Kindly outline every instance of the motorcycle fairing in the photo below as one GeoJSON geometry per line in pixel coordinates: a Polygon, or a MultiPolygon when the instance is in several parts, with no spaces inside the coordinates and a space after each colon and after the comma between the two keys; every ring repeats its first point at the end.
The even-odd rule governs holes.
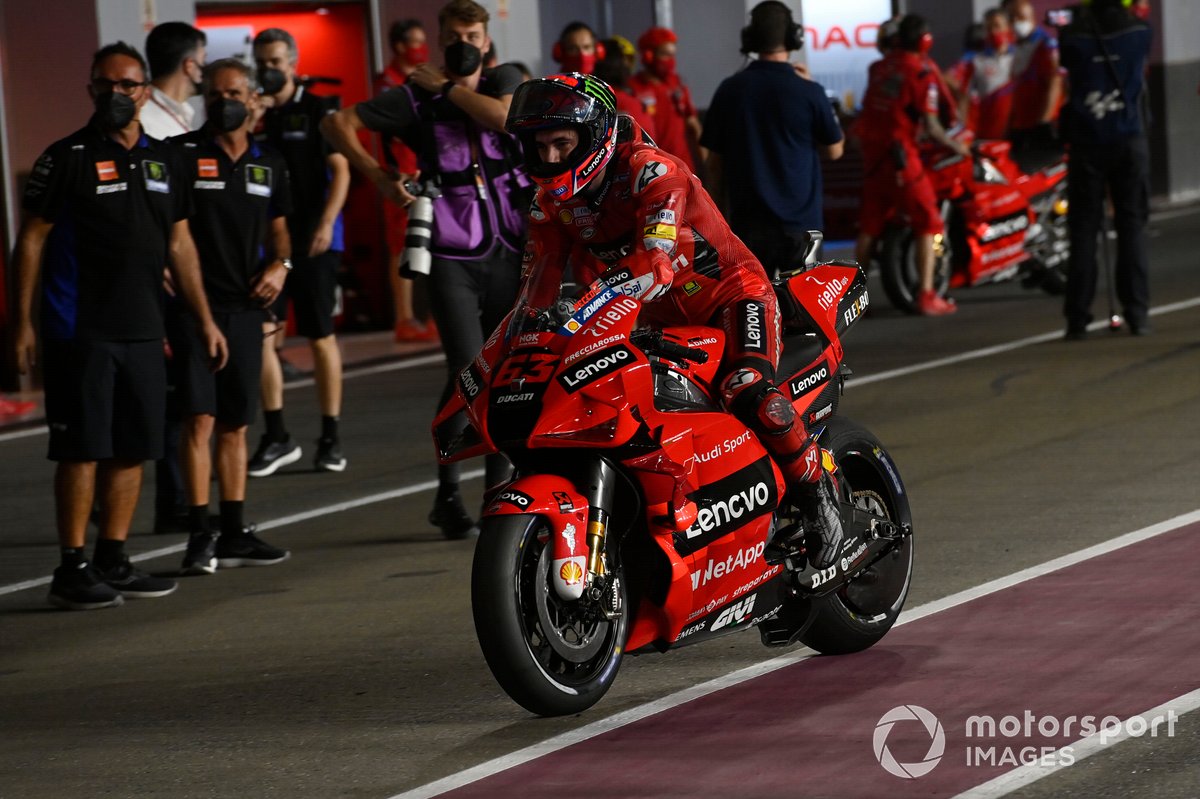
{"type": "Polygon", "coordinates": [[[555,474],[536,474],[517,478],[497,491],[485,512],[485,516],[518,515],[527,514],[543,517],[550,529],[548,535],[552,550],[551,575],[555,590],[563,599],[572,600],[580,598],[586,586],[588,573],[587,568],[588,547],[587,536],[588,502],[569,479],[555,474]]]}

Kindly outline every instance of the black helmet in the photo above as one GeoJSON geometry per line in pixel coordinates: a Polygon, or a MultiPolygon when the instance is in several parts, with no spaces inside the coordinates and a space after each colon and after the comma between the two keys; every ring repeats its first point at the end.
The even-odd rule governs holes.
{"type": "Polygon", "coordinates": [[[520,85],[513,96],[505,125],[507,131],[517,136],[523,147],[529,176],[555,200],[562,201],[575,195],[603,170],[615,152],[617,135],[617,113],[614,95],[610,87],[600,79],[579,73],[568,73],[531,80],[520,85]],[[579,132],[579,143],[566,160],[558,163],[546,163],[539,157],[534,134],[538,131],[569,127],[579,132]]]}

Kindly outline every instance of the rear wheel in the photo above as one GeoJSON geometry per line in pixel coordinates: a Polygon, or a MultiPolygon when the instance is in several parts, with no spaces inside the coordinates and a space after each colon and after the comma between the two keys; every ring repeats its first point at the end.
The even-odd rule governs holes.
{"type": "Polygon", "coordinates": [[[549,526],[541,516],[508,515],[484,518],[474,558],[472,578],[472,606],[478,640],[486,660],[498,683],[512,699],[536,715],[551,716],[579,713],[595,704],[607,691],[615,679],[622,657],[628,627],[623,582],[616,573],[600,601],[562,601],[551,585],[550,573],[552,553],[548,541],[549,526]]]}
{"type": "MultiPolygon", "coordinates": [[[[914,237],[910,228],[891,226],[885,232],[879,248],[880,274],[887,297],[897,309],[907,312],[915,312],[915,302],[920,289],[920,278],[915,256],[914,237]]],[[[934,277],[934,290],[940,297],[945,297],[949,288],[952,270],[953,258],[949,237],[943,236],[940,256],[935,249],[934,277]]]]}
{"type": "MultiPolygon", "coordinates": [[[[824,597],[811,600],[811,623],[799,639],[822,654],[841,654],[864,650],[879,641],[894,624],[904,604],[910,587],[913,564],[913,541],[911,536],[838,591],[824,597]]],[[[876,437],[867,430],[843,418],[835,418],[828,425],[820,441],[822,447],[832,452],[837,462],[841,500],[898,524],[911,524],[911,514],[906,493],[895,465],[876,437]]]]}

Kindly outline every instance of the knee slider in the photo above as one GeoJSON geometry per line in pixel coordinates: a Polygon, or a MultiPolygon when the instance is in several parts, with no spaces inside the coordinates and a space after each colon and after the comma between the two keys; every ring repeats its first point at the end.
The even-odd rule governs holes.
{"type": "Polygon", "coordinates": [[[767,379],[755,369],[741,369],[728,376],[722,385],[722,396],[728,409],[742,421],[760,434],[779,436],[791,430],[795,422],[795,411],[791,402],[767,379]]]}

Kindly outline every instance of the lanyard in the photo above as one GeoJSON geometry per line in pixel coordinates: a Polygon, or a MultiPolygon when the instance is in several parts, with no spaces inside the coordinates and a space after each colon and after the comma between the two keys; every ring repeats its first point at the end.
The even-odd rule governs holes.
{"type": "Polygon", "coordinates": [[[152,93],[150,99],[173,119],[182,129],[184,133],[190,132],[191,128],[189,124],[182,119],[175,111],[163,103],[152,93]]]}

